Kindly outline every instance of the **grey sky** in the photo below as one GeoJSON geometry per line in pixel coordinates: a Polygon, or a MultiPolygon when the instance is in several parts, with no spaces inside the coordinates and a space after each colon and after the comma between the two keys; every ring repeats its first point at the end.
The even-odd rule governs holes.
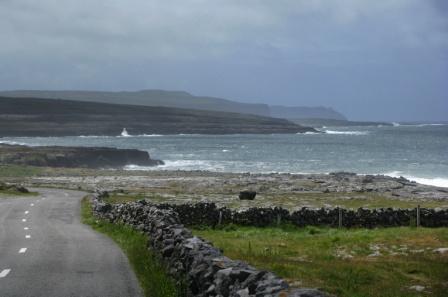
{"type": "Polygon", "coordinates": [[[0,0],[0,89],[75,89],[130,90],[150,88],[185,90],[198,95],[208,95],[248,102],[259,102],[288,105],[317,105],[332,106],[352,119],[389,120],[448,120],[448,15],[448,0],[261,0],[94,0],[0,0]]]}

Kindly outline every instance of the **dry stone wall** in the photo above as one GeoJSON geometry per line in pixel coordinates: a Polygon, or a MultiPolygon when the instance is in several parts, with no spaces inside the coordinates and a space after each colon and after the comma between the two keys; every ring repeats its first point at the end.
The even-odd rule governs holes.
{"type": "Polygon", "coordinates": [[[208,242],[193,235],[184,225],[192,225],[213,226],[232,223],[240,225],[265,226],[288,223],[300,226],[324,226],[365,227],[369,228],[378,227],[408,226],[418,221],[422,227],[448,227],[448,209],[420,209],[420,215],[417,221],[417,209],[361,209],[355,210],[333,209],[311,209],[305,208],[292,212],[282,208],[253,208],[242,211],[237,211],[226,208],[219,208],[213,203],[203,203],[178,205],[162,204],[155,205],[146,200],[123,204],[107,204],[102,199],[105,193],[94,195],[93,208],[96,215],[115,223],[125,223],[149,235],[148,245],[159,254],[172,276],[178,280],[186,280],[189,296],[217,296],[221,297],[234,296],[238,297],[287,296],[315,297],[328,295],[316,289],[290,289],[286,282],[271,272],[261,271],[243,262],[230,259],[224,256],[221,251],[208,242]]]}
{"type": "MultiPolygon", "coordinates": [[[[390,208],[372,209],[360,208],[356,210],[339,209],[337,208],[329,209],[325,208],[317,209],[305,208],[292,212],[282,208],[252,208],[241,211],[232,210],[224,207],[219,209],[214,203],[198,203],[196,204],[183,204],[179,205],[165,204],[158,205],[160,208],[173,210],[177,213],[182,224],[189,225],[196,225],[213,226],[232,223],[238,225],[259,226],[259,227],[276,225],[282,223],[287,223],[302,227],[306,226],[355,227],[363,227],[367,228],[408,226],[415,225],[417,221],[417,209],[396,209],[390,208]]],[[[436,209],[420,208],[420,225],[424,227],[448,227],[448,209],[436,209]]]]}
{"type": "MultiPolygon", "coordinates": [[[[163,261],[167,266],[171,275],[178,280],[185,280],[188,287],[189,296],[252,297],[272,296],[291,297],[320,297],[330,296],[316,289],[290,289],[285,281],[271,272],[259,270],[241,261],[232,260],[224,256],[221,251],[208,242],[193,235],[182,223],[178,213],[173,208],[156,206],[144,200],[137,202],[111,205],[103,202],[100,195],[95,195],[93,201],[93,209],[96,215],[115,223],[122,222],[144,232],[149,235],[148,245],[159,254],[163,261]]],[[[183,220],[190,218],[199,222],[212,222],[210,215],[216,211],[216,207],[209,205],[200,205],[209,210],[199,217],[197,213],[189,218],[186,214],[188,208],[182,209],[183,220]]],[[[231,213],[227,210],[226,214],[221,219],[228,219],[231,213]]]]}

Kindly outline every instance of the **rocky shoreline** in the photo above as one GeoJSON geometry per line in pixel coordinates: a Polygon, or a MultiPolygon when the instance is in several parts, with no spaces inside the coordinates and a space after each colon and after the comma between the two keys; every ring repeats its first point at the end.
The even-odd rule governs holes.
{"type": "Polygon", "coordinates": [[[54,146],[34,147],[15,145],[0,144],[0,164],[7,165],[26,165],[35,166],[77,168],[81,167],[94,168],[120,168],[127,165],[154,166],[162,165],[164,161],[151,159],[148,152],[131,149],[122,149],[99,147],[68,147],[54,146]]]}

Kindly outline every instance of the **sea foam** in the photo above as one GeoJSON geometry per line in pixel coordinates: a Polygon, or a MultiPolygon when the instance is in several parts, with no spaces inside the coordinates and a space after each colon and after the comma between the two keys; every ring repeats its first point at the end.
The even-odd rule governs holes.
{"type": "Polygon", "coordinates": [[[328,130],[322,131],[327,134],[340,135],[367,135],[370,133],[367,131],[344,131],[328,130]]]}
{"type": "Polygon", "coordinates": [[[397,178],[402,176],[407,179],[421,184],[439,187],[448,187],[448,178],[443,178],[439,177],[429,178],[418,177],[410,175],[405,175],[401,173],[403,172],[398,171],[395,171],[384,174],[384,175],[397,178]]]}

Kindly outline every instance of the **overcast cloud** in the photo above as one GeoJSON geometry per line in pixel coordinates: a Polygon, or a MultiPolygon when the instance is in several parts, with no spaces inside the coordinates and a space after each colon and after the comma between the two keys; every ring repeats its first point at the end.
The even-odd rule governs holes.
{"type": "Polygon", "coordinates": [[[448,1],[442,0],[238,0],[95,0],[0,0],[0,89],[80,89],[129,90],[153,88],[185,90],[198,95],[210,95],[248,102],[259,102],[289,105],[319,105],[332,106],[353,119],[390,120],[448,120],[448,1]]]}

